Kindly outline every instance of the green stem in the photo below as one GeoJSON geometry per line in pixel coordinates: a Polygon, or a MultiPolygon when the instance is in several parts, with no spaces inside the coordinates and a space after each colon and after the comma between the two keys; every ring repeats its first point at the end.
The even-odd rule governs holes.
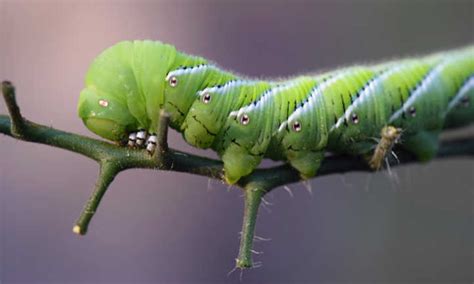
{"type": "Polygon", "coordinates": [[[238,256],[236,260],[236,267],[241,268],[249,268],[253,266],[252,253],[253,241],[258,211],[262,198],[265,193],[265,191],[258,187],[248,186],[245,190],[245,204],[244,213],[241,236],[239,252],[238,256]]]}
{"type": "Polygon", "coordinates": [[[81,235],[85,235],[87,231],[89,223],[96,212],[101,200],[105,194],[109,186],[112,182],[121,169],[117,165],[117,163],[111,162],[106,162],[102,163],[101,162],[99,175],[93,192],[86,204],[80,216],[76,222],[76,224],[73,228],[73,232],[81,235]]]}

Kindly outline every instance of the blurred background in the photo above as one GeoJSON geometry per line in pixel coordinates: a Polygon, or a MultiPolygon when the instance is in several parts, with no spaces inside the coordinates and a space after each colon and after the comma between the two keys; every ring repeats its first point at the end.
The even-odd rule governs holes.
{"type": "MultiPolygon", "coordinates": [[[[0,80],[9,79],[16,85],[18,101],[24,115],[33,121],[93,137],[76,115],[76,105],[88,64],[104,49],[119,41],[129,39],[153,39],[173,44],[180,50],[205,57],[228,69],[257,77],[281,77],[362,62],[368,62],[426,53],[472,44],[474,36],[474,4],[473,0],[357,1],[170,1],[18,1],[0,0],[0,80]]],[[[97,164],[77,154],[36,144],[21,142],[0,134],[0,283],[240,283],[238,271],[228,276],[238,251],[243,204],[240,190],[197,176],[147,170],[129,170],[119,175],[108,191],[85,237],[74,236],[71,229],[91,191],[97,175],[97,164]]],[[[264,266],[243,272],[243,283],[404,283],[408,282],[471,283],[473,279],[473,205],[474,163],[472,159],[454,159],[396,168],[392,175],[351,173],[311,180],[312,196],[299,184],[290,185],[294,198],[280,188],[265,198],[269,204],[259,212],[256,235],[272,240],[255,243],[255,250],[265,252],[254,257],[264,266]]],[[[172,132],[170,144],[174,148],[214,156],[211,152],[198,151],[185,144],[179,134],[172,132]]],[[[0,101],[0,113],[6,113],[4,103],[0,101]]]]}

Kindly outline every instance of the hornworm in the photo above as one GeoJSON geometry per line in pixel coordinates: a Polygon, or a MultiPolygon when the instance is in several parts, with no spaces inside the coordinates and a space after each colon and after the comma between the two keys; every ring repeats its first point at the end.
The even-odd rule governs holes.
{"type": "Polygon", "coordinates": [[[79,99],[78,112],[87,127],[96,134],[109,140],[127,142],[131,146],[146,146],[149,151],[153,151],[156,138],[153,134],[156,128],[159,110],[164,109],[170,116],[170,126],[183,134],[184,139],[194,147],[215,149],[223,161],[226,182],[232,184],[253,171],[265,157],[288,162],[306,179],[316,175],[326,151],[356,155],[369,155],[377,145],[373,137],[380,138],[383,127],[394,127],[401,132],[401,146],[423,161],[431,159],[438,150],[438,135],[444,129],[474,122],[474,46],[418,58],[409,58],[380,64],[353,66],[311,76],[300,76],[279,81],[267,81],[244,78],[223,70],[204,58],[183,54],[170,45],[152,41],[125,41],[110,47],[97,57],[90,67],[79,99]]]}

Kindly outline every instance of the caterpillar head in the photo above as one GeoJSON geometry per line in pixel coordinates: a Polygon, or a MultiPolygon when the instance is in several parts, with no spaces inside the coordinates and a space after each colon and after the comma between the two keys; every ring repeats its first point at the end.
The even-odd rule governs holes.
{"type": "Polygon", "coordinates": [[[129,132],[144,129],[154,132],[158,118],[159,111],[164,101],[165,76],[176,65],[175,61],[177,53],[174,47],[159,42],[145,41],[123,41],[103,51],[92,63],[86,75],[85,86],[80,95],[78,107],[78,113],[88,128],[95,133],[107,139],[118,141],[122,140],[129,132]]]}
{"type": "Polygon", "coordinates": [[[127,108],[118,100],[113,97],[107,95],[92,87],[83,89],[80,96],[78,112],[87,128],[98,135],[113,141],[124,141],[127,137],[128,132],[137,127],[137,121],[130,113],[127,108]]]}

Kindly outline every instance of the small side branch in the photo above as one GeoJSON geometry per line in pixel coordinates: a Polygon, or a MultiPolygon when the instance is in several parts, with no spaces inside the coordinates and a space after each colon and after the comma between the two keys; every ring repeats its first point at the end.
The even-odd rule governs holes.
{"type": "Polygon", "coordinates": [[[160,113],[159,121],[157,129],[157,136],[158,138],[157,143],[157,147],[161,152],[165,152],[168,151],[168,145],[167,141],[168,133],[168,129],[170,121],[170,117],[168,113],[167,113],[163,110],[161,110],[160,113]]]}
{"type": "Polygon", "coordinates": [[[97,181],[93,192],[86,204],[80,216],[76,222],[76,224],[73,228],[73,232],[80,235],[85,235],[87,231],[89,223],[96,212],[101,200],[105,194],[109,186],[112,182],[116,176],[121,170],[116,163],[112,162],[103,162],[100,166],[99,176],[97,181]]]}
{"type": "Polygon", "coordinates": [[[3,81],[2,84],[2,91],[11,120],[11,132],[14,137],[21,139],[25,130],[26,126],[26,122],[22,116],[19,108],[16,102],[15,89],[13,85],[8,81],[3,81]]]}
{"type": "Polygon", "coordinates": [[[261,200],[266,191],[261,188],[257,186],[250,185],[244,190],[245,194],[245,202],[244,213],[241,236],[240,243],[239,252],[238,256],[236,260],[236,268],[249,268],[253,267],[252,254],[253,241],[256,223],[257,215],[261,200]]]}
{"type": "Polygon", "coordinates": [[[153,159],[159,164],[161,169],[170,169],[169,149],[167,141],[168,137],[168,130],[170,119],[170,115],[163,110],[161,110],[159,116],[157,128],[156,132],[157,138],[157,147],[153,154],[153,159]]]}

